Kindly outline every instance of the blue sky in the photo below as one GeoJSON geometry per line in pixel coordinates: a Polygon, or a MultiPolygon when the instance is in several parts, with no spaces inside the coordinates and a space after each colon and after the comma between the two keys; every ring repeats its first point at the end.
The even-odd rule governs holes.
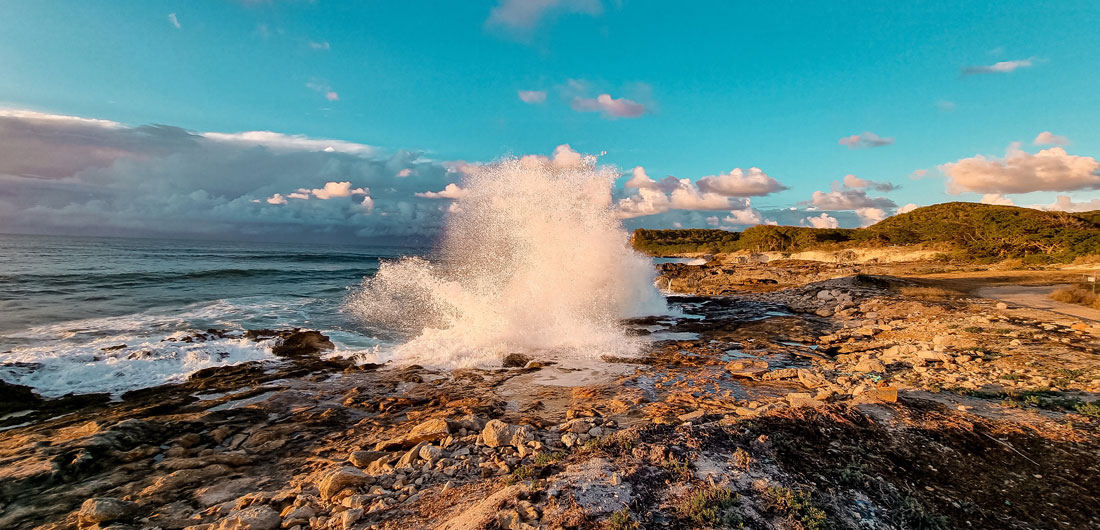
{"type": "MultiPolygon", "coordinates": [[[[760,2],[661,2],[578,0],[431,2],[242,1],[206,0],[166,2],[0,2],[0,107],[111,121],[130,126],[164,124],[190,131],[221,132],[268,131],[375,146],[386,153],[417,152],[426,161],[488,161],[506,154],[548,153],[562,143],[628,171],[638,165],[656,182],[668,175],[692,180],[756,166],[787,189],[750,197],[761,217],[795,225],[824,211],[844,225],[862,224],[853,210],[812,209],[811,196],[846,176],[899,186],[891,191],[851,188],[889,199],[896,207],[959,200],[1010,200],[1019,205],[1052,205],[1059,194],[1077,203],[1099,198],[1088,160],[1066,159],[1069,174],[1048,176],[1049,185],[999,188],[976,182],[1028,179],[1027,171],[1047,171],[1025,158],[1044,149],[1064,149],[1067,157],[1094,158],[1100,151],[1100,3],[1066,1],[1054,8],[1034,2],[923,2],[900,5],[787,2],[778,7],[760,2]],[[987,159],[1002,157],[1018,141],[1022,160],[949,176],[939,166],[983,155],[987,159]],[[642,111],[637,117],[577,109],[600,108],[598,95],[642,111]],[[890,140],[877,147],[849,148],[840,139],[867,132],[890,140]],[[545,92],[545,102],[524,103],[519,91],[545,92]],[[1035,137],[1046,130],[1055,140],[1035,146],[1035,137]],[[952,180],[963,183],[953,189],[979,191],[946,194],[952,180]],[[928,173],[917,181],[910,177],[918,169],[928,173]]],[[[695,225],[714,212],[673,211],[665,215],[631,217],[628,226],[695,225]]],[[[13,209],[57,191],[7,192],[9,224],[40,223],[13,209]]],[[[324,185],[311,175],[302,175],[304,187],[324,185]]],[[[452,172],[439,173],[438,191],[452,172]]],[[[9,168],[9,179],[28,177],[9,168]]]]}

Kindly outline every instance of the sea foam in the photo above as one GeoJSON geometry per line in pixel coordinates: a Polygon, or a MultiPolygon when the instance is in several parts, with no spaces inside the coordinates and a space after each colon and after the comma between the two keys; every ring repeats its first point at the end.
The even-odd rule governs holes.
{"type": "Polygon", "coordinates": [[[462,183],[462,192],[451,206],[438,262],[411,257],[387,262],[349,298],[346,308],[368,323],[407,330],[414,338],[387,353],[395,362],[454,367],[498,365],[506,354],[516,352],[538,352],[560,356],[596,357],[602,354],[630,355],[640,344],[626,336],[621,319],[667,312],[665,300],[654,286],[655,270],[650,260],[629,247],[629,236],[613,212],[611,191],[618,172],[613,168],[596,168],[594,157],[579,157],[568,161],[530,156],[503,160],[470,172],[462,183]]]}

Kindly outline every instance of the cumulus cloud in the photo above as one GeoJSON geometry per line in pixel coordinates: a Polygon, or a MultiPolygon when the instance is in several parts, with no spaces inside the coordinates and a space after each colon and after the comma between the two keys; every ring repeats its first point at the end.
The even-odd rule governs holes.
{"type": "Polygon", "coordinates": [[[894,143],[895,139],[891,137],[881,137],[874,133],[869,131],[844,137],[839,140],[837,144],[845,145],[850,149],[857,149],[878,147],[890,145],[894,143]]]}
{"type": "Polygon", "coordinates": [[[978,74],[996,74],[994,73],[1005,74],[1010,73],[1020,68],[1029,67],[1033,65],[1033,59],[1030,58],[1021,60],[1005,61],[998,62],[992,65],[969,66],[962,70],[962,77],[978,74]]]}
{"type": "Polygon", "coordinates": [[[748,196],[763,196],[787,188],[758,168],[751,168],[747,171],[736,168],[725,174],[700,178],[698,182],[668,176],[658,182],[647,175],[643,166],[633,168],[631,177],[624,185],[624,189],[637,191],[633,194],[620,200],[617,206],[620,217],[628,218],[661,214],[673,210],[715,211],[720,210],[747,210],[750,204],[748,196]]]}
{"type": "Polygon", "coordinates": [[[894,215],[897,215],[907,213],[919,208],[919,206],[913,203],[908,203],[898,208],[894,215]]]}
{"type": "Polygon", "coordinates": [[[0,111],[0,225],[7,231],[26,233],[204,236],[321,241],[352,241],[361,238],[389,242],[405,242],[434,237],[442,225],[448,205],[414,195],[424,190],[442,189],[455,178],[443,163],[426,159],[414,152],[390,152],[360,144],[269,132],[203,133],[164,125],[132,126],[110,121],[15,110],[0,111]],[[396,175],[409,167],[415,170],[401,178],[396,175]]]}
{"type": "Polygon", "coordinates": [[[605,119],[628,118],[637,118],[649,112],[645,105],[626,98],[612,98],[610,94],[601,94],[595,98],[579,97],[573,98],[570,105],[573,110],[579,112],[600,112],[605,119]]]}
{"type": "Polygon", "coordinates": [[[816,209],[829,211],[846,210],[856,210],[864,208],[896,208],[896,203],[887,197],[869,197],[864,190],[856,189],[844,189],[827,192],[819,191],[814,192],[809,202],[816,209]]]}
{"type": "Polygon", "coordinates": [[[761,196],[788,189],[775,179],[769,176],[759,168],[752,167],[747,170],[735,168],[728,173],[700,178],[697,184],[701,191],[734,197],[740,197],[761,196]]]}
{"type": "Polygon", "coordinates": [[[1003,158],[987,157],[980,155],[940,165],[939,169],[948,177],[947,192],[954,194],[973,192],[988,194],[1015,194],[1039,191],[1069,191],[1100,188],[1100,162],[1091,157],[1070,155],[1061,147],[1054,147],[1031,154],[1020,149],[1020,143],[1016,142],[1010,145],[1003,158]]]}
{"type": "Polygon", "coordinates": [[[350,180],[341,182],[326,182],[322,188],[310,190],[313,196],[321,200],[326,200],[336,197],[348,197],[354,195],[368,195],[369,191],[363,188],[352,188],[350,180]]]}
{"type": "Polygon", "coordinates": [[[729,215],[723,218],[722,222],[727,225],[746,226],[756,225],[765,223],[764,219],[759,211],[753,208],[748,208],[741,210],[731,210],[729,215]]]}
{"type": "Polygon", "coordinates": [[[429,191],[427,192],[419,192],[415,193],[415,196],[424,198],[437,199],[459,199],[465,197],[469,192],[455,183],[448,183],[442,191],[436,192],[429,191]]]}
{"type": "Polygon", "coordinates": [[[181,25],[176,14],[177,13],[169,13],[168,18],[170,24],[178,30],[181,29],[181,25]]]}
{"type": "Polygon", "coordinates": [[[1040,132],[1033,141],[1033,144],[1037,146],[1046,145],[1058,145],[1063,146],[1072,143],[1064,136],[1056,135],[1048,131],[1040,132]]]}
{"type": "Polygon", "coordinates": [[[984,194],[980,200],[980,203],[984,204],[1013,206],[1014,202],[1009,198],[1000,194],[984,194]]]}
{"type": "Polygon", "coordinates": [[[1077,212],[1100,210],[1100,199],[1094,199],[1086,201],[1078,202],[1073,201],[1071,197],[1064,195],[1060,195],[1056,197],[1055,202],[1049,205],[1039,206],[1040,209],[1052,211],[1077,212]]]}
{"type": "Polygon", "coordinates": [[[541,104],[546,102],[546,91],[529,90],[518,90],[518,98],[525,103],[530,104],[541,104]]]}
{"type": "Polygon", "coordinates": [[[882,208],[858,208],[854,211],[861,221],[861,226],[869,226],[885,219],[888,215],[882,208]]]}
{"type": "Polygon", "coordinates": [[[808,224],[814,228],[839,228],[839,221],[826,213],[821,213],[820,216],[814,217],[806,217],[803,224],[808,224]]]}
{"type": "Polygon", "coordinates": [[[602,14],[603,6],[601,0],[499,0],[498,4],[492,8],[486,23],[486,27],[497,27],[502,28],[518,37],[529,36],[542,20],[562,14],[582,14],[594,16],[602,14]]]}
{"type": "Polygon", "coordinates": [[[887,192],[892,191],[898,188],[898,186],[891,183],[876,182],[872,180],[860,178],[852,174],[848,174],[843,177],[842,185],[846,187],[854,189],[858,189],[867,188],[882,192],[887,192]]]}

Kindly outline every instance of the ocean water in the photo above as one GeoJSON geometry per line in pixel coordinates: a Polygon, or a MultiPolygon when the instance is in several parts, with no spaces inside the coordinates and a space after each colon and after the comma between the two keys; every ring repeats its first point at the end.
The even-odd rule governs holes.
{"type": "Polygon", "coordinates": [[[654,285],[656,274],[652,260],[634,251],[613,204],[612,189],[619,170],[597,166],[595,157],[507,158],[466,174],[436,250],[421,249],[94,238],[0,236],[0,380],[31,386],[48,398],[72,392],[120,392],[184,379],[192,372],[209,367],[255,360],[276,362],[269,342],[252,342],[241,336],[248,329],[300,327],[319,330],[332,338],[336,355],[372,362],[390,361],[441,367],[492,367],[510,353],[531,353],[545,359],[587,362],[606,354],[621,356],[637,353],[646,341],[628,333],[623,319],[670,313],[668,303],[654,285]],[[202,341],[182,340],[210,328],[234,333],[202,341]]]}
{"type": "Polygon", "coordinates": [[[232,337],[195,343],[171,340],[211,328],[233,330],[298,327],[321,330],[332,337],[338,355],[363,355],[401,340],[401,331],[371,324],[343,308],[348,292],[377,271],[381,260],[407,255],[427,256],[429,249],[415,248],[224,242],[113,238],[0,235],[0,380],[33,386],[44,396],[57,396],[72,392],[118,392],[181,380],[198,369],[253,360],[274,360],[269,345],[232,337]]]}

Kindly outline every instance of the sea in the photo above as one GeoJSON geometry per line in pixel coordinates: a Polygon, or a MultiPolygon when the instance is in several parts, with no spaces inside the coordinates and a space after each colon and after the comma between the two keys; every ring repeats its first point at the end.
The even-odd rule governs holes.
{"type": "Polygon", "coordinates": [[[380,262],[404,256],[432,257],[428,248],[84,237],[0,235],[0,380],[33,387],[41,396],[55,397],[71,393],[109,392],[116,395],[129,390],[180,381],[199,369],[248,361],[275,361],[268,344],[233,336],[206,341],[188,342],[177,340],[210,329],[227,330],[303,328],[321,330],[337,345],[331,356],[363,356],[403,339],[400,332],[364,322],[344,307],[349,295],[378,270],[380,262]]]}

